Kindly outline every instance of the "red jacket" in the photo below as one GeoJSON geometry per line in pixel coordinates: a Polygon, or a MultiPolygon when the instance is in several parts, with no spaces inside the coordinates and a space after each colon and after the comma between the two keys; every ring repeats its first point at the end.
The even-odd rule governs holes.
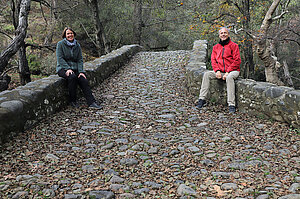
{"type": "Polygon", "coordinates": [[[230,40],[229,43],[224,46],[224,47],[220,44],[216,44],[213,48],[211,59],[212,67],[215,72],[219,71],[223,72],[240,71],[240,67],[241,61],[239,49],[238,45],[230,40]]]}

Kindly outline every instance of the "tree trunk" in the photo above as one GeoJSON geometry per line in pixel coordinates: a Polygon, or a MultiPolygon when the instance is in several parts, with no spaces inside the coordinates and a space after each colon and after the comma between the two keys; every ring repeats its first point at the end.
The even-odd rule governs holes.
{"type": "Polygon", "coordinates": [[[100,55],[106,54],[110,52],[110,48],[108,43],[106,37],[105,33],[104,28],[101,21],[99,17],[99,13],[98,0],[91,0],[91,6],[93,14],[94,19],[96,24],[96,41],[100,48],[100,55]]]}
{"type": "Polygon", "coordinates": [[[140,45],[141,43],[142,25],[142,0],[134,0],[134,5],[133,22],[133,43],[138,44],[140,45]]]}
{"type": "Polygon", "coordinates": [[[271,42],[267,40],[268,31],[273,20],[272,15],[275,11],[280,2],[280,0],[274,0],[272,4],[267,12],[260,28],[258,36],[256,40],[256,47],[258,55],[263,62],[264,62],[265,68],[266,81],[269,82],[279,85],[284,85],[284,84],[279,78],[278,74],[278,70],[281,66],[281,65],[277,60],[277,58],[273,49],[273,46],[271,42]]]}
{"type": "Polygon", "coordinates": [[[294,87],[294,85],[291,77],[289,71],[288,65],[286,61],[283,61],[283,65],[285,80],[286,78],[287,83],[290,87],[294,87]]]}
{"type": "MultiPolygon", "coordinates": [[[[247,60],[246,69],[245,78],[252,78],[254,74],[254,69],[253,52],[253,48],[252,44],[251,37],[246,34],[246,39],[244,43],[244,45],[245,59],[247,60]]],[[[243,14],[245,19],[243,21],[242,19],[243,28],[247,30],[250,30],[250,0],[243,0],[243,8],[242,6],[243,14]]]]}
{"type": "Polygon", "coordinates": [[[29,69],[28,62],[26,56],[26,48],[24,40],[21,44],[20,48],[18,52],[19,60],[19,73],[20,81],[21,85],[24,85],[32,81],[30,76],[31,74],[29,69]]]}
{"type": "Polygon", "coordinates": [[[16,35],[12,41],[8,46],[8,47],[1,52],[0,57],[0,72],[1,74],[7,65],[9,60],[19,49],[26,36],[26,32],[28,24],[27,22],[28,18],[28,15],[30,10],[30,6],[31,0],[22,0],[21,3],[20,8],[19,21],[18,26],[16,31],[16,35]]]}
{"type": "Polygon", "coordinates": [[[56,26],[57,22],[56,13],[57,6],[56,8],[57,2],[57,0],[52,0],[51,3],[51,14],[50,27],[48,31],[48,33],[45,38],[44,41],[44,45],[50,45],[52,42],[54,30],[56,26]]]}
{"type": "MultiPolygon", "coordinates": [[[[19,62],[19,73],[20,81],[21,85],[25,85],[27,83],[31,82],[29,65],[28,64],[26,53],[26,46],[24,40],[21,43],[20,48],[18,52],[19,62]]],[[[22,7],[21,7],[23,2],[21,1],[20,3],[20,0],[17,4],[17,8],[19,8],[16,13],[18,14],[19,18],[18,25],[20,22],[20,18],[23,17],[22,11],[22,7]]],[[[27,34],[27,28],[24,30],[25,34],[26,36],[27,34]]],[[[26,28],[28,25],[27,20],[26,22],[26,28]]],[[[28,5],[30,6],[30,4],[28,5]]],[[[30,7],[28,8],[30,9],[30,7]]]]}

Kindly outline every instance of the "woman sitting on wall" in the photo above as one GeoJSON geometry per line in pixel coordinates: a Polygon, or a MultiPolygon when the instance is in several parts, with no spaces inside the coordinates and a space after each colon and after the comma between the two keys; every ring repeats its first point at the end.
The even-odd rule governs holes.
{"type": "Polygon", "coordinates": [[[85,73],[83,69],[83,63],[82,52],[80,44],[75,40],[76,33],[70,28],[65,28],[62,35],[63,40],[59,41],[57,44],[56,52],[57,60],[57,64],[56,71],[59,76],[67,80],[68,89],[69,93],[69,97],[70,105],[76,108],[78,107],[76,95],[77,93],[77,85],[79,85],[83,92],[86,99],[87,103],[90,108],[94,108],[101,109],[102,107],[96,103],[96,101],[93,95],[87,80],[85,73]]]}

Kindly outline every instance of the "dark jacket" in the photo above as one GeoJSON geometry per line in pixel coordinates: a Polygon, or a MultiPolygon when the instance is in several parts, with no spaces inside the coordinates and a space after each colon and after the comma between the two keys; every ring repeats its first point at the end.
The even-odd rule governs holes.
{"type": "Polygon", "coordinates": [[[239,49],[238,45],[230,40],[229,43],[223,46],[220,44],[216,44],[213,48],[212,54],[211,57],[211,62],[213,70],[216,72],[218,71],[223,72],[240,71],[240,67],[241,61],[239,49]]]}
{"type": "Polygon", "coordinates": [[[85,72],[83,69],[83,63],[82,52],[80,44],[77,41],[75,46],[69,46],[67,45],[65,40],[62,40],[57,43],[56,51],[57,61],[56,73],[57,72],[62,69],[67,70],[69,69],[76,70],[80,73],[84,73],[85,72]]]}

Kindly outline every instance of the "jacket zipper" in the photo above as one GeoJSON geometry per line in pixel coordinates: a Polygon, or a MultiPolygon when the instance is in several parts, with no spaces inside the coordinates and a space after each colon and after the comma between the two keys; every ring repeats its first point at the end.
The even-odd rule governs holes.
{"type": "Polygon", "coordinates": [[[224,69],[224,72],[226,72],[225,69],[225,61],[223,55],[224,55],[224,51],[225,49],[223,45],[222,56],[224,69]]]}

